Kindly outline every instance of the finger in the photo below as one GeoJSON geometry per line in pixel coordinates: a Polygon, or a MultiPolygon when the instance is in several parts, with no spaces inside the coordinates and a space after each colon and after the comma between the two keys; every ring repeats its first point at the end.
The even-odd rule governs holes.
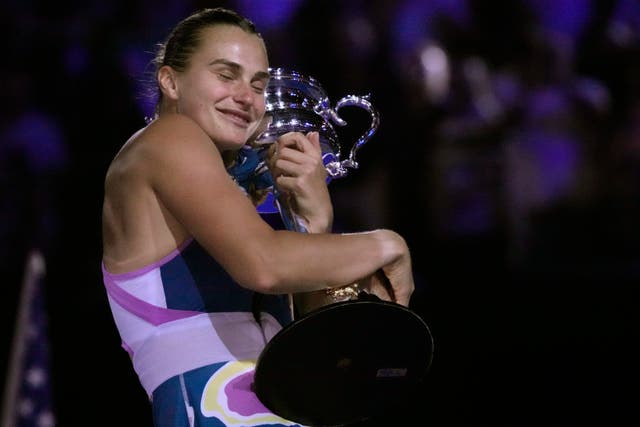
{"type": "Polygon", "coordinates": [[[315,132],[310,132],[306,135],[308,140],[316,151],[320,153],[321,151],[320,141],[319,134],[317,131],[313,131],[315,132]]]}
{"type": "Polygon", "coordinates": [[[299,132],[289,132],[278,139],[279,147],[292,147],[304,153],[312,153],[321,155],[321,152],[318,132],[314,131],[306,134],[306,136],[299,132]]]}
{"type": "Polygon", "coordinates": [[[267,152],[266,158],[267,166],[272,170],[277,167],[276,162],[280,159],[284,159],[293,162],[301,163],[309,161],[308,156],[298,150],[295,146],[295,140],[288,138],[285,140],[279,140],[279,142],[271,145],[267,152]]]}
{"type": "Polygon", "coordinates": [[[319,157],[307,152],[306,153],[301,151],[296,148],[287,147],[279,149],[277,158],[274,160],[278,160],[282,159],[292,161],[290,162],[315,164],[319,161],[319,157]]]}
{"type": "Polygon", "coordinates": [[[393,293],[393,297],[395,301],[396,302],[401,305],[408,307],[409,305],[411,295],[411,291],[407,292],[406,288],[405,290],[396,292],[393,293]]]}
{"type": "Polygon", "coordinates": [[[297,197],[304,198],[316,193],[319,189],[310,184],[308,180],[303,177],[294,175],[294,174],[283,173],[275,177],[275,182],[279,190],[291,193],[297,197]]]}
{"type": "Polygon", "coordinates": [[[288,159],[279,158],[275,163],[275,169],[285,175],[289,176],[298,177],[313,171],[312,166],[306,164],[288,160],[288,159]]]}
{"type": "Polygon", "coordinates": [[[308,155],[312,156],[316,158],[321,158],[322,156],[321,150],[318,133],[316,132],[309,133],[310,137],[306,137],[303,139],[298,140],[298,148],[304,153],[308,155]]]}
{"type": "Polygon", "coordinates": [[[406,288],[395,289],[389,278],[384,272],[383,270],[378,270],[375,275],[376,278],[380,280],[380,281],[384,287],[389,293],[391,297],[392,301],[404,306],[408,307],[411,293],[413,288],[412,284],[408,293],[406,288]]]}
{"type": "Polygon", "coordinates": [[[408,307],[410,302],[410,297],[408,296],[403,296],[405,297],[398,298],[395,302],[403,306],[408,307]]]}
{"type": "Polygon", "coordinates": [[[315,176],[319,173],[324,172],[324,168],[320,169],[321,164],[319,160],[296,150],[287,148],[278,152],[277,156],[274,156],[267,160],[267,165],[273,177],[277,177],[284,174],[284,175],[296,177],[309,176],[315,176]]]}
{"type": "Polygon", "coordinates": [[[299,184],[299,178],[291,176],[283,175],[279,175],[276,179],[276,183],[279,190],[283,192],[294,194],[298,197],[303,196],[303,191],[299,184]]]}
{"type": "Polygon", "coordinates": [[[393,299],[391,295],[386,288],[385,288],[379,284],[373,284],[365,291],[376,296],[382,300],[385,301],[393,301],[393,299]]]}
{"type": "Polygon", "coordinates": [[[302,133],[298,132],[288,132],[278,138],[277,143],[279,148],[290,147],[297,149],[301,152],[303,149],[303,142],[307,139],[302,133]]]}

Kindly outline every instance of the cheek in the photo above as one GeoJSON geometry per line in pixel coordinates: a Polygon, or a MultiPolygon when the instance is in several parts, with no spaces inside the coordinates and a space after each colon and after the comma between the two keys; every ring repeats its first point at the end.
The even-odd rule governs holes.
{"type": "Polygon", "coordinates": [[[210,84],[210,85],[203,86],[200,92],[200,96],[204,99],[209,102],[216,102],[226,98],[229,96],[229,92],[224,86],[218,85],[214,85],[210,84]]]}
{"type": "Polygon", "coordinates": [[[205,74],[199,75],[189,82],[189,96],[193,99],[198,101],[198,103],[209,103],[224,98],[228,92],[224,85],[219,84],[214,80],[212,76],[205,74]]]}
{"type": "Polygon", "coordinates": [[[255,103],[255,107],[256,111],[261,118],[265,113],[266,109],[265,97],[258,97],[255,103]]]}

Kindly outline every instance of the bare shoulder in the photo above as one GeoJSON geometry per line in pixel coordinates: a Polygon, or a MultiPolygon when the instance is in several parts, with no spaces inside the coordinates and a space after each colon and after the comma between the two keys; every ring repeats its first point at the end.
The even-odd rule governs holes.
{"type": "Polygon", "coordinates": [[[149,124],[145,129],[146,135],[162,141],[172,142],[176,142],[176,138],[181,141],[195,140],[206,140],[208,137],[198,124],[190,118],[181,114],[164,114],[149,124]]]}
{"type": "Polygon", "coordinates": [[[204,130],[191,119],[183,115],[177,114],[168,114],[163,116],[152,123],[146,128],[141,147],[141,153],[146,160],[146,164],[152,167],[155,172],[160,167],[169,170],[187,165],[191,168],[196,168],[199,164],[209,168],[213,165],[223,165],[219,151],[204,130]]]}
{"type": "Polygon", "coordinates": [[[189,152],[195,148],[206,149],[211,148],[211,140],[198,124],[191,119],[183,115],[177,114],[168,114],[160,117],[148,125],[140,135],[140,147],[146,154],[160,155],[167,152],[170,156],[182,152],[189,152]]]}
{"type": "Polygon", "coordinates": [[[175,114],[167,114],[157,119],[144,128],[134,134],[125,144],[112,162],[107,173],[107,181],[113,176],[124,176],[150,177],[155,174],[170,172],[172,168],[182,163],[191,163],[194,167],[203,162],[218,162],[220,158],[219,152],[204,131],[191,119],[183,115],[175,114]]]}

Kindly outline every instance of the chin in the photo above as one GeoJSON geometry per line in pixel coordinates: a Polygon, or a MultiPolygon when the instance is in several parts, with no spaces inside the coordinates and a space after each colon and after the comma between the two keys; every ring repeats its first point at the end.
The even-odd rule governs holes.
{"type": "Polygon", "coordinates": [[[244,146],[247,142],[251,135],[245,130],[231,130],[227,129],[221,133],[219,129],[217,132],[211,132],[209,135],[216,145],[221,151],[231,150],[235,150],[239,149],[244,146]]]}
{"type": "Polygon", "coordinates": [[[246,144],[247,140],[246,138],[240,139],[218,139],[214,138],[215,143],[218,148],[221,152],[226,151],[234,150],[238,150],[242,148],[246,144]]]}

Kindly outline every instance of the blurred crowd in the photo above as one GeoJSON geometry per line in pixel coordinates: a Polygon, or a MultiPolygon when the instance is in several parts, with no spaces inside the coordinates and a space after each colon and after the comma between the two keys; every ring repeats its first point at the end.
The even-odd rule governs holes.
{"type": "MultiPolygon", "coordinates": [[[[53,309],[52,322],[54,350],[71,345],[77,317],[91,316],[96,334],[113,334],[100,279],[100,211],[104,170],[121,145],[152,113],[153,99],[147,92],[155,47],[175,22],[198,8],[216,6],[232,7],[254,20],[267,43],[272,67],[288,67],[318,79],[334,102],[346,94],[369,95],[382,120],[377,133],[358,153],[360,168],[331,184],[338,231],[388,227],[404,234],[414,254],[417,286],[414,308],[447,333],[461,332],[447,317],[446,311],[456,312],[461,291],[486,301],[524,283],[584,280],[607,283],[637,279],[640,267],[640,84],[640,2],[633,0],[495,0],[488,3],[477,0],[370,0],[202,1],[192,0],[80,1],[4,0],[0,8],[5,23],[1,40],[4,60],[0,75],[4,85],[0,119],[0,254],[5,288],[10,291],[2,310],[3,336],[10,337],[25,255],[33,246],[42,249],[47,260],[49,304],[53,309]]],[[[346,110],[348,126],[337,129],[346,152],[368,125],[366,115],[346,110]]],[[[81,369],[91,369],[90,363],[67,355],[57,363],[66,370],[74,360],[81,369]]],[[[481,329],[466,331],[468,340],[481,329]]]]}

